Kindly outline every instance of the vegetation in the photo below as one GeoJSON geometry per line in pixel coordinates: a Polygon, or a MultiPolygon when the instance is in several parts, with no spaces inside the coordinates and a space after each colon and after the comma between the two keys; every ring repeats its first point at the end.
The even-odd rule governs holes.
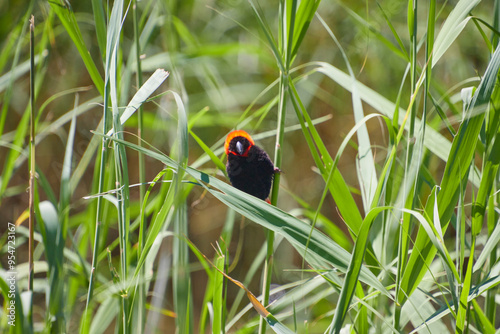
{"type": "Polygon", "coordinates": [[[0,166],[0,286],[1,296],[0,333],[169,333],[265,333],[369,333],[495,333],[499,326],[497,286],[500,282],[499,241],[500,88],[498,84],[499,64],[500,1],[470,0],[446,1],[400,1],[236,0],[218,1],[26,1],[0,3],[0,166]],[[283,172],[275,177],[269,204],[235,189],[227,183],[223,145],[226,134],[234,128],[246,129],[283,172]]]}

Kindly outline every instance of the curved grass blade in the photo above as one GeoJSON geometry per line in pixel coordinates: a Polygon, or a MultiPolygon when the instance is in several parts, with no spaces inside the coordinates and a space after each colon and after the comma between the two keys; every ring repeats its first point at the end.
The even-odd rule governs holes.
{"type": "MultiPolygon", "coordinates": [[[[372,202],[375,197],[375,192],[378,184],[377,175],[375,168],[376,164],[375,164],[371,147],[371,143],[366,124],[363,122],[356,133],[358,141],[358,151],[356,163],[360,165],[357,169],[358,179],[363,202],[363,206],[366,213],[373,206],[378,204],[372,202]]],[[[338,40],[324,20],[318,15],[318,17],[325,28],[339,49],[346,65],[350,76],[351,76],[351,87],[352,103],[354,118],[356,124],[360,123],[364,117],[364,113],[361,101],[357,87],[357,81],[349,61],[347,55],[338,40]]]]}
{"type": "Polygon", "coordinates": [[[389,207],[378,207],[371,210],[364,219],[359,232],[358,237],[355,243],[349,266],[337,305],[331,327],[330,333],[340,333],[344,320],[346,316],[353,296],[358,285],[358,278],[361,271],[365,253],[367,246],[370,229],[376,217],[383,211],[392,209],[389,207]]]}
{"type": "MultiPolygon", "coordinates": [[[[290,80],[291,99],[298,119],[299,119],[303,134],[313,158],[325,182],[328,180],[328,170],[333,165],[334,161],[327,149],[321,137],[313,125],[308,113],[301,101],[297,91],[292,81],[290,80]]],[[[345,222],[356,239],[362,222],[362,217],[349,188],[339,170],[335,169],[331,177],[331,181],[327,183],[331,194],[334,199],[345,222]]]]}
{"type": "MultiPolygon", "coordinates": [[[[302,255],[305,251],[310,230],[310,226],[301,220],[261,200],[247,194],[218,179],[187,166],[185,172],[207,189],[211,194],[236,211],[260,225],[285,237],[302,255]]],[[[313,263],[323,262],[342,272],[346,272],[352,256],[345,250],[321,232],[315,229],[311,234],[308,248],[306,261],[313,263]]],[[[137,145],[123,140],[102,135],[135,150],[139,151],[173,168],[178,168],[179,164],[166,155],[146,149],[137,145]]],[[[386,289],[377,278],[367,268],[361,267],[359,279],[390,298],[389,294],[386,289]]]]}
{"type": "Polygon", "coordinates": [[[463,30],[470,19],[468,16],[470,12],[482,0],[460,0],[455,6],[443,25],[437,37],[436,38],[433,52],[432,67],[436,64],[463,30]]]}
{"type": "MultiPolygon", "coordinates": [[[[122,126],[139,108],[153,93],[169,76],[169,72],[162,69],[157,69],[150,77],[140,88],[133,97],[123,112],[120,117],[120,122],[122,126]]],[[[107,135],[110,136],[114,133],[114,129],[111,129],[107,135]]]]}
{"type": "Polygon", "coordinates": [[[305,36],[309,26],[316,12],[321,0],[308,0],[306,1],[301,1],[296,14],[295,22],[295,26],[296,32],[293,36],[293,47],[290,54],[292,60],[297,54],[300,46],[305,36]]]}
{"type": "Polygon", "coordinates": [[[198,144],[203,150],[224,174],[226,171],[226,167],[222,160],[218,158],[215,154],[202,140],[202,139],[197,136],[194,132],[190,130],[189,132],[198,144]]]}
{"type": "MultiPolygon", "coordinates": [[[[469,302],[474,302],[477,297],[484,295],[488,291],[497,287],[500,283],[500,275],[497,275],[475,286],[469,293],[467,300],[469,302]]],[[[415,333],[420,332],[423,328],[432,323],[439,320],[444,318],[446,315],[450,314],[453,310],[445,306],[444,306],[438,310],[426,319],[425,322],[415,328],[411,333],[415,333]]]]}
{"type": "MultiPolygon", "coordinates": [[[[441,191],[436,196],[437,205],[439,209],[439,217],[444,233],[449,223],[461,192],[466,183],[478,140],[478,136],[485,118],[484,108],[489,102],[497,81],[497,77],[500,67],[500,48],[497,48],[490,62],[483,78],[469,106],[464,119],[453,142],[441,183],[441,191]]],[[[418,286],[437,251],[432,245],[427,234],[423,228],[419,228],[416,240],[402,279],[401,285],[402,291],[398,296],[398,302],[402,304],[406,299],[418,286]]],[[[427,202],[425,210],[428,216],[433,216],[434,200],[432,196],[427,202]]]]}
{"type": "Polygon", "coordinates": [[[94,20],[96,28],[96,35],[98,43],[99,48],[101,52],[102,59],[104,60],[106,56],[106,23],[102,0],[91,0],[93,13],[94,15],[94,20]]]}
{"type": "Polygon", "coordinates": [[[5,312],[1,314],[6,317],[9,328],[10,329],[9,334],[18,334],[31,333],[32,331],[31,327],[28,323],[24,312],[23,301],[19,293],[20,290],[18,285],[16,285],[14,294],[11,289],[12,280],[2,268],[0,271],[0,291],[3,297],[5,312]]]}
{"type": "MultiPolygon", "coordinates": [[[[193,321],[191,282],[189,273],[190,269],[189,256],[189,245],[179,238],[174,238],[173,243],[173,273],[174,303],[175,311],[177,315],[176,322],[179,333],[192,333],[193,321]]],[[[175,92],[171,91],[174,96],[177,106],[178,123],[177,126],[177,155],[179,163],[175,170],[174,182],[173,186],[174,190],[174,233],[179,236],[188,235],[187,205],[183,191],[184,187],[182,183],[185,168],[188,158],[188,125],[186,111],[180,95],[175,92]]]]}
{"type": "Polygon", "coordinates": [[[497,246],[500,241],[500,221],[497,221],[496,227],[494,228],[493,232],[489,235],[488,239],[481,252],[474,264],[473,271],[474,272],[478,271],[484,264],[492,253],[496,252],[497,246]]]}
{"type": "MultiPolygon", "coordinates": [[[[10,86],[12,86],[13,82],[25,74],[30,70],[30,60],[28,60],[13,68],[13,69],[0,77],[0,92],[2,92],[10,86]]],[[[45,52],[40,55],[36,55],[34,58],[34,64],[36,65],[49,54],[45,52]]]]}
{"type": "MultiPolygon", "coordinates": [[[[361,99],[382,114],[392,119],[396,108],[396,105],[380,94],[357,80],[356,85],[361,99]]],[[[424,145],[434,154],[444,161],[446,161],[450,152],[451,144],[443,135],[428,126],[426,129],[426,135],[424,139],[424,145]]],[[[302,66],[314,66],[315,70],[326,75],[345,89],[351,91],[352,87],[351,83],[352,79],[348,74],[329,64],[324,62],[311,62],[302,66]]],[[[406,111],[399,107],[399,114],[398,125],[403,123],[406,111]]],[[[420,127],[420,120],[416,119],[415,122],[415,127],[420,127]]],[[[409,124],[405,125],[409,128],[409,124]]]]}
{"type": "Polygon", "coordinates": [[[63,5],[54,1],[48,1],[51,7],[57,15],[71,38],[79,53],[86,67],[88,72],[101,96],[104,94],[104,82],[88,50],[85,44],[73,11],[68,2],[63,5]]]}

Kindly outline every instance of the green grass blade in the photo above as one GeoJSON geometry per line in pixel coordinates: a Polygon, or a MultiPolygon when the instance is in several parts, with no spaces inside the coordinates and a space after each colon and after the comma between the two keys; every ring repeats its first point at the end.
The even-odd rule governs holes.
{"type": "MultiPolygon", "coordinates": [[[[144,249],[140,252],[140,256],[137,261],[136,271],[135,269],[134,277],[138,277],[141,269],[145,262],[148,254],[156,239],[161,230],[168,226],[172,219],[170,210],[174,202],[174,191],[172,186],[169,186],[167,194],[159,211],[154,217],[155,217],[153,221],[150,225],[148,231],[147,236],[145,236],[144,249]]],[[[160,173],[163,175],[163,172],[160,173]]]]}
{"type": "MultiPolygon", "coordinates": [[[[120,119],[120,124],[124,125],[127,120],[137,111],[169,76],[169,72],[164,71],[163,69],[157,69],[145,83],[140,88],[133,97],[125,109],[121,114],[120,119]]],[[[112,135],[114,131],[113,129],[108,132],[108,135],[112,135]]]]}
{"type": "Polygon", "coordinates": [[[94,20],[96,28],[96,35],[98,43],[99,48],[101,52],[102,60],[104,60],[106,56],[106,22],[104,10],[103,6],[103,2],[100,0],[92,0],[92,7],[94,16],[94,20]]]}
{"type": "Polygon", "coordinates": [[[28,260],[29,272],[27,294],[29,297],[27,317],[30,324],[30,332],[33,328],[33,301],[34,279],[34,240],[35,218],[35,193],[36,191],[35,186],[36,144],[35,140],[36,126],[36,104],[35,75],[36,71],[34,62],[35,46],[34,34],[35,28],[35,19],[33,14],[30,19],[30,102],[30,140],[29,147],[30,151],[29,156],[30,171],[29,186],[29,200],[28,198],[29,212],[28,222],[29,228],[28,260]]]}
{"type": "MultiPolygon", "coordinates": [[[[11,71],[2,77],[3,81],[2,88],[5,92],[2,98],[2,107],[0,113],[0,136],[3,134],[8,112],[14,89],[14,85],[13,84],[17,76],[15,76],[21,54],[23,38],[30,22],[32,17],[31,11],[33,7],[33,1],[31,1],[29,5],[28,10],[24,15],[22,20],[18,25],[19,35],[17,39],[12,37],[12,47],[16,46],[13,52],[7,49],[2,51],[2,57],[12,57],[11,71]]],[[[26,72],[30,70],[30,74],[35,71],[30,69],[32,66],[34,50],[31,45],[32,39],[30,36],[30,55],[30,59],[23,64],[26,72]]],[[[31,23],[30,26],[30,35],[32,37],[31,27],[31,23]]],[[[0,190],[0,198],[2,192],[0,190]]]]}
{"type": "Polygon", "coordinates": [[[490,322],[482,310],[480,305],[479,304],[476,300],[472,300],[471,302],[475,313],[476,314],[479,321],[478,322],[478,326],[482,333],[487,334],[492,334],[496,333],[494,325],[490,322]]]}
{"type": "Polygon", "coordinates": [[[67,227],[69,216],[69,207],[71,196],[71,192],[70,183],[72,166],[73,156],[73,148],[75,136],[76,126],[76,112],[78,105],[78,95],[76,95],[75,100],[72,119],[64,156],[63,168],[61,174],[61,181],[59,205],[59,212],[61,216],[62,220],[62,235],[65,240],[67,232],[67,227]]]}
{"type": "Polygon", "coordinates": [[[226,172],[226,167],[225,165],[219,157],[215,155],[215,154],[193,131],[189,131],[189,132],[193,138],[203,150],[210,158],[212,162],[214,162],[217,167],[224,173],[226,172]]]}
{"type": "MultiPolygon", "coordinates": [[[[401,51],[407,61],[409,62],[409,56],[403,43],[396,29],[383,9],[379,2],[377,2],[378,7],[381,12],[391,31],[398,44],[401,51]]],[[[384,43],[388,45],[389,45],[390,49],[394,49],[392,48],[392,44],[388,41],[384,43]]],[[[382,40],[380,41],[384,41],[384,39],[380,38],[380,37],[378,38],[382,40]]]]}
{"type": "Polygon", "coordinates": [[[261,28],[265,35],[268,42],[268,46],[270,47],[273,54],[276,60],[281,71],[285,72],[285,66],[282,59],[281,54],[278,48],[270,28],[262,14],[255,5],[252,0],[249,1],[249,2],[261,28]]]}
{"type": "MultiPolygon", "coordinates": [[[[497,80],[497,75],[500,68],[500,49],[497,49],[475,94],[472,101],[467,109],[467,113],[454,139],[441,183],[441,190],[437,196],[437,203],[439,210],[439,217],[444,232],[450,220],[458,199],[461,189],[466,183],[471,162],[474,154],[478,136],[485,117],[484,106],[488,104],[497,80]]],[[[424,230],[420,227],[414,246],[414,251],[410,256],[401,284],[404,293],[399,294],[398,299],[400,303],[416,289],[437,251],[431,244],[427,235],[424,230]]],[[[426,207],[427,214],[431,215],[434,207],[428,203],[434,203],[434,199],[430,198],[426,207]]]]}
{"type": "Polygon", "coordinates": [[[283,49],[283,59],[285,59],[285,65],[287,70],[290,69],[291,64],[294,56],[292,53],[295,32],[296,28],[297,0],[286,0],[284,3],[286,4],[284,12],[286,16],[281,21],[282,24],[286,20],[286,27],[282,28],[283,35],[281,38],[284,42],[286,44],[286,48],[283,49]]]}
{"type": "MultiPolygon", "coordinates": [[[[179,333],[193,333],[191,282],[189,275],[189,260],[188,245],[180,236],[187,235],[188,231],[187,216],[187,209],[185,201],[180,203],[177,199],[184,197],[177,193],[176,195],[174,221],[174,233],[178,236],[173,239],[173,287],[174,307],[176,314],[176,326],[179,333]]],[[[177,187],[174,182],[174,187],[177,187]]]]}
{"type": "MultiPolygon", "coordinates": [[[[299,96],[293,84],[290,85],[293,105],[302,128],[303,133],[317,167],[318,167],[325,182],[328,178],[328,167],[332,166],[334,162],[325,145],[314,126],[306,110],[302,104],[299,96]]],[[[362,220],[361,214],[341,173],[336,169],[333,173],[331,180],[328,184],[331,193],[337,204],[339,210],[350,230],[354,235],[358,235],[362,220]]]]}
{"type": "MultiPolygon", "coordinates": [[[[106,94],[109,90],[109,98],[111,103],[112,121],[115,136],[119,138],[123,138],[122,126],[120,120],[120,114],[118,102],[118,61],[120,46],[120,39],[123,17],[123,1],[114,1],[107,29],[106,48],[105,77],[105,100],[104,107],[106,110],[108,104],[106,94]]],[[[117,196],[120,200],[117,202],[118,228],[120,251],[120,280],[122,284],[128,281],[129,261],[129,228],[130,224],[129,205],[129,177],[127,161],[127,157],[124,146],[113,141],[114,157],[114,166],[116,178],[117,196]]],[[[129,305],[128,295],[129,293],[126,288],[121,294],[121,304],[122,322],[118,324],[124,333],[129,333],[131,324],[129,314],[129,305]]]]}
{"type": "Polygon", "coordinates": [[[275,317],[271,314],[269,314],[265,319],[265,320],[270,327],[275,333],[280,334],[290,334],[294,333],[294,332],[284,325],[275,317]]]}
{"type": "Polygon", "coordinates": [[[500,241],[500,222],[497,222],[496,226],[492,233],[489,235],[488,239],[475,263],[474,262],[473,273],[481,269],[481,268],[489,258],[491,254],[495,253],[497,245],[500,241]]]}
{"type": "Polygon", "coordinates": [[[348,270],[347,270],[346,275],[339,299],[338,300],[334,317],[330,329],[330,333],[340,333],[344,321],[346,316],[353,296],[356,290],[356,286],[358,285],[358,278],[361,270],[368,241],[368,238],[371,227],[376,217],[383,211],[391,209],[390,207],[378,207],[370,210],[364,220],[357,238],[355,244],[348,270]]]}
{"type": "MultiPolygon", "coordinates": [[[[12,86],[15,81],[27,73],[30,69],[30,59],[10,69],[12,70],[5,74],[0,77],[0,92],[4,91],[10,86],[12,86]]],[[[46,52],[41,55],[36,55],[34,58],[34,64],[37,65],[39,64],[40,60],[43,60],[47,56],[46,52]]]]}
{"type": "Polygon", "coordinates": [[[305,37],[310,24],[322,0],[308,0],[306,1],[301,1],[296,14],[295,28],[295,32],[293,36],[293,47],[290,53],[290,55],[292,58],[296,56],[301,45],[301,44],[305,37]]]}
{"type": "MultiPolygon", "coordinates": [[[[429,238],[433,245],[437,250],[444,263],[447,267],[447,269],[453,271],[453,276],[455,280],[460,281],[459,275],[455,268],[453,261],[443,241],[442,229],[440,223],[439,216],[437,210],[437,205],[434,201],[435,213],[433,219],[433,224],[426,219],[426,218],[416,211],[405,209],[403,211],[411,214],[415,217],[427,234],[429,238]]],[[[436,192],[435,188],[432,193],[436,192]]],[[[433,195],[432,198],[436,198],[433,195]]]]}
{"type": "Polygon", "coordinates": [[[184,169],[187,164],[188,154],[188,128],[187,117],[183,102],[179,94],[172,92],[174,96],[177,106],[178,121],[177,130],[177,141],[178,146],[177,151],[179,164],[176,170],[176,177],[173,186],[175,190],[175,200],[174,204],[176,217],[174,221],[174,233],[179,236],[178,238],[174,238],[173,249],[174,254],[173,261],[173,268],[174,274],[173,278],[174,292],[174,304],[177,316],[176,322],[179,333],[193,333],[193,323],[192,296],[191,280],[189,274],[189,245],[181,239],[180,236],[187,236],[189,229],[187,215],[187,204],[185,200],[185,195],[182,195],[185,189],[182,185],[181,181],[184,174],[184,169]]]}
{"type": "MultiPolygon", "coordinates": [[[[220,180],[197,170],[187,167],[185,172],[203,185],[207,184],[205,189],[228,206],[255,222],[284,236],[300,253],[304,253],[310,231],[310,225],[281,210],[243,192],[220,180]]],[[[345,272],[350,261],[350,254],[319,231],[313,230],[307,251],[308,256],[307,261],[315,262],[320,259],[334,266],[341,271],[345,272]]],[[[178,164],[167,156],[142,148],[137,145],[113,137],[113,140],[135,150],[139,151],[173,168],[177,168],[178,164]]],[[[362,267],[360,274],[360,280],[368,284],[382,293],[388,295],[386,289],[370,271],[362,267]]]]}
{"type": "MultiPolygon", "coordinates": [[[[7,319],[7,325],[9,329],[8,334],[17,334],[32,333],[31,326],[27,322],[23,310],[23,304],[20,295],[19,286],[14,282],[16,277],[7,276],[7,273],[2,268],[0,278],[0,291],[3,297],[4,302],[4,306],[6,310],[3,314],[7,319]],[[14,284],[14,291],[11,290],[12,284],[14,284]]],[[[0,328],[5,328],[3,325],[0,328]]]]}
{"type": "Polygon", "coordinates": [[[480,0],[460,0],[455,6],[444,23],[436,38],[434,48],[432,60],[432,67],[434,67],[443,55],[449,48],[463,30],[470,19],[468,16],[472,9],[476,7],[480,0]]]}
{"type": "MultiPolygon", "coordinates": [[[[370,138],[364,121],[356,133],[358,141],[358,149],[357,166],[358,178],[365,211],[366,212],[373,206],[379,203],[372,203],[378,183],[373,155],[370,138]]],[[[347,55],[336,37],[331,30],[321,18],[319,19],[339,49],[346,65],[350,76],[352,85],[351,90],[354,119],[355,123],[359,123],[363,119],[364,115],[361,99],[357,87],[357,81],[347,55]]]]}
{"type": "MultiPolygon", "coordinates": [[[[491,278],[476,285],[472,291],[470,292],[466,302],[473,302],[477,297],[485,294],[496,287],[500,284],[500,275],[491,278]]],[[[445,305],[431,315],[419,326],[415,326],[415,329],[411,332],[414,333],[419,332],[427,326],[433,323],[442,319],[447,315],[451,313],[451,309],[445,305]]]]}
{"type": "Polygon", "coordinates": [[[469,309],[468,298],[471,287],[472,272],[473,264],[473,255],[475,247],[475,239],[474,236],[472,240],[471,251],[471,255],[468,264],[460,298],[459,308],[457,312],[456,325],[455,333],[462,333],[466,332],[465,325],[467,316],[466,314],[469,309]]]}
{"type": "Polygon", "coordinates": [[[489,109],[488,116],[486,120],[486,124],[488,133],[487,146],[485,154],[485,160],[483,163],[483,169],[479,187],[472,211],[472,233],[475,237],[481,232],[484,218],[493,187],[495,183],[495,178],[498,173],[500,162],[500,130],[499,132],[500,116],[496,107],[500,101],[500,93],[498,89],[493,94],[492,99],[492,103],[489,109]]]}
{"type": "Polygon", "coordinates": [[[112,321],[118,316],[120,310],[118,300],[111,297],[106,300],[101,304],[92,320],[92,322],[89,329],[89,333],[93,333],[98,334],[105,333],[107,328],[111,325],[112,321]]]}
{"type": "MultiPolygon", "coordinates": [[[[223,316],[223,308],[225,307],[223,301],[223,296],[224,276],[214,269],[214,273],[213,277],[215,278],[212,284],[213,292],[213,308],[212,333],[221,333],[224,321],[223,316]]],[[[223,255],[219,255],[216,259],[214,264],[220,271],[224,271],[225,262],[225,258],[223,255]]]]}
{"type": "Polygon", "coordinates": [[[100,94],[104,95],[104,82],[96,66],[89,53],[84,41],[79,27],[76,20],[75,15],[71,7],[59,3],[54,1],[49,1],[50,6],[54,10],[71,38],[81,57],[86,67],[88,72],[100,94]]]}

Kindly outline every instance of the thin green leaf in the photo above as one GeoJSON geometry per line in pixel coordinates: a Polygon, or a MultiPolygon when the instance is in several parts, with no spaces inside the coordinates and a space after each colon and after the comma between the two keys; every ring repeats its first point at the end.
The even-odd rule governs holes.
{"type": "MultiPolygon", "coordinates": [[[[262,226],[284,236],[300,253],[304,253],[310,231],[310,226],[297,218],[261,200],[251,196],[214,177],[194,169],[187,167],[185,172],[203,185],[211,194],[236,211],[262,226]]],[[[319,231],[313,230],[307,251],[307,261],[314,263],[319,259],[332,265],[339,270],[345,272],[350,261],[351,255],[319,231]]],[[[178,164],[169,157],[114,137],[113,140],[162,162],[173,168],[177,168],[178,164]]],[[[363,266],[360,273],[360,280],[368,284],[385,295],[389,296],[388,292],[376,277],[363,266]]]]}
{"type": "MultiPolygon", "coordinates": [[[[120,122],[122,126],[135,112],[144,103],[148,100],[148,99],[169,76],[169,72],[165,71],[162,69],[157,69],[136,93],[120,116],[120,122]]],[[[107,135],[112,135],[115,129],[111,129],[107,135]]]]}
{"type": "Polygon", "coordinates": [[[346,276],[344,285],[342,288],[333,320],[330,329],[330,333],[340,333],[344,320],[346,316],[358,282],[359,274],[362,268],[365,253],[367,246],[369,233],[372,225],[376,217],[383,211],[391,209],[390,207],[378,207],[369,211],[364,220],[355,243],[354,249],[346,276]]]}
{"type": "Polygon", "coordinates": [[[223,315],[223,310],[224,306],[223,301],[223,296],[224,288],[223,290],[224,277],[219,271],[225,271],[224,270],[225,262],[225,256],[219,255],[215,261],[215,265],[218,270],[214,270],[213,277],[216,279],[212,282],[213,294],[213,308],[212,333],[222,333],[222,326],[224,322],[223,315]]]}
{"type": "Polygon", "coordinates": [[[215,153],[192,131],[188,131],[198,144],[209,157],[222,172],[225,172],[226,167],[219,157],[215,155],[215,153]]]}
{"type": "Polygon", "coordinates": [[[480,270],[481,268],[491,255],[496,251],[498,243],[500,242],[500,222],[497,222],[495,228],[488,238],[486,243],[481,251],[480,255],[474,263],[473,272],[480,270]]]}
{"type": "MultiPolygon", "coordinates": [[[[378,203],[372,203],[378,183],[370,138],[365,124],[362,122],[360,128],[356,131],[358,142],[358,151],[357,164],[358,178],[365,211],[366,213],[372,206],[378,203]]],[[[348,58],[341,45],[334,34],[321,17],[318,16],[321,22],[339,49],[346,65],[350,76],[352,85],[351,90],[354,119],[356,123],[360,123],[364,116],[362,104],[357,87],[357,81],[348,58]]]]}
{"type": "Polygon", "coordinates": [[[454,7],[452,11],[444,23],[435,41],[432,62],[432,67],[434,67],[443,55],[463,30],[470,19],[469,14],[476,5],[479,4],[480,0],[460,0],[454,7]]]}
{"type": "MultiPolygon", "coordinates": [[[[300,122],[304,136],[317,167],[318,167],[325,182],[328,178],[328,167],[333,165],[333,160],[320,136],[312,123],[307,111],[303,105],[293,83],[290,84],[292,100],[296,114],[300,122]]],[[[349,228],[354,235],[358,235],[362,220],[361,214],[343,177],[339,170],[335,168],[331,180],[328,184],[330,191],[336,202],[340,212],[349,228]]]]}
{"type": "Polygon", "coordinates": [[[300,46],[306,34],[310,24],[316,12],[321,0],[308,0],[306,1],[301,1],[296,14],[295,28],[296,30],[293,36],[293,48],[291,52],[291,56],[292,58],[296,56],[298,52],[300,46]]]}
{"type": "Polygon", "coordinates": [[[96,66],[89,53],[84,41],[76,20],[75,15],[71,7],[66,5],[62,5],[59,3],[53,1],[49,1],[50,6],[56,13],[68,33],[77,49],[97,89],[102,96],[104,93],[104,82],[98,71],[96,66]]]}
{"type": "Polygon", "coordinates": [[[471,248],[471,253],[466,272],[465,278],[462,287],[462,291],[460,297],[459,309],[457,310],[456,327],[455,333],[465,333],[465,325],[467,316],[466,315],[469,309],[468,299],[471,286],[472,273],[473,263],[473,257],[475,246],[475,238],[473,237],[471,248]]]}
{"type": "MultiPolygon", "coordinates": [[[[467,181],[471,163],[474,155],[479,133],[485,116],[483,107],[488,104],[497,80],[497,75],[500,68],[500,48],[498,48],[492,58],[484,76],[468,108],[464,119],[453,142],[440,186],[441,190],[437,196],[437,202],[441,224],[444,232],[451,218],[461,191],[467,181]]],[[[401,284],[403,292],[397,297],[400,303],[416,289],[438,249],[431,245],[429,238],[424,229],[420,228],[413,248],[421,251],[411,253],[401,284]]],[[[434,199],[430,198],[427,202],[426,211],[430,216],[434,208],[434,199]]]]}

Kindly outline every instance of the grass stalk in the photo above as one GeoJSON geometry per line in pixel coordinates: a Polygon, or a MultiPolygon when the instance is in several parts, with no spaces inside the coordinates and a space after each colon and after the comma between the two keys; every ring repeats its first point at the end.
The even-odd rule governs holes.
{"type": "MultiPolygon", "coordinates": [[[[93,243],[92,260],[89,281],[84,319],[90,319],[90,315],[88,313],[93,294],[97,270],[98,259],[100,247],[99,248],[101,237],[101,227],[103,223],[103,212],[105,205],[104,200],[102,196],[97,196],[96,216],[95,225],[95,230],[93,243]]],[[[99,163],[98,182],[97,193],[100,194],[104,193],[105,186],[106,170],[108,159],[109,139],[102,136],[100,156],[96,164],[99,163]]],[[[103,98],[104,102],[103,109],[103,133],[107,133],[110,129],[110,124],[109,99],[110,94],[108,82],[108,79],[104,85],[103,98]]],[[[85,321],[81,329],[81,333],[85,333],[89,329],[85,327],[89,325],[85,321]]],[[[101,8],[95,5],[94,11],[98,10],[101,8]]]]}
{"type": "Polygon", "coordinates": [[[30,327],[31,332],[33,329],[33,293],[34,271],[34,261],[33,257],[34,247],[34,232],[35,224],[34,220],[35,216],[34,202],[35,186],[35,143],[35,122],[36,118],[35,103],[35,57],[34,52],[35,42],[34,38],[35,22],[33,14],[30,19],[30,82],[30,104],[31,108],[30,123],[30,166],[29,189],[29,257],[28,261],[29,265],[28,282],[28,290],[31,294],[29,300],[28,322],[30,327]]]}
{"type": "MultiPolygon", "coordinates": [[[[136,63],[136,82],[137,88],[142,87],[143,83],[141,63],[141,52],[140,39],[139,24],[137,0],[133,0],[132,5],[132,16],[134,32],[135,59],[136,63]]],[[[145,267],[143,266],[141,270],[139,281],[141,282],[139,287],[138,306],[139,313],[137,321],[139,332],[143,332],[144,328],[146,316],[146,295],[145,272],[145,267]]],[[[139,202],[143,204],[145,192],[145,182],[146,178],[145,173],[145,165],[143,153],[138,151],[139,181],[140,184],[139,189],[139,202]]],[[[143,128],[144,130],[143,117],[143,108],[142,104],[137,111],[138,123],[138,145],[142,147],[143,128]]],[[[142,242],[139,246],[140,251],[144,248],[146,239],[142,238],[142,242]]],[[[144,223],[142,233],[145,234],[145,225],[144,223]]],[[[141,212],[141,216],[146,213],[141,212]]]]}
{"type": "MultiPolygon", "coordinates": [[[[488,319],[492,324],[495,324],[496,316],[496,312],[497,308],[495,299],[499,288],[495,288],[488,291],[485,302],[485,312],[488,319]]],[[[488,224],[488,234],[490,237],[497,223],[496,221],[497,215],[495,212],[495,200],[497,200],[498,195],[493,195],[489,197],[488,206],[488,214],[487,218],[488,224]]],[[[494,265],[497,261],[497,256],[496,252],[491,252],[489,258],[489,269],[491,270],[494,265]]]]}
{"type": "MultiPolygon", "coordinates": [[[[293,34],[297,1],[292,1],[291,9],[286,5],[290,2],[284,1],[280,1],[280,31],[279,31],[282,53],[281,58],[285,67],[284,70],[280,70],[279,87],[279,96],[276,141],[275,147],[274,164],[277,169],[281,169],[282,159],[282,150],[284,135],[286,109],[288,94],[288,78],[292,57],[293,34]]],[[[266,239],[267,243],[267,250],[264,268],[262,290],[263,299],[261,303],[265,306],[269,304],[270,287],[272,278],[273,264],[274,243],[275,235],[274,231],[268,230],[266,239]]],[[[280,173],[275,173],[271,195],[271,204],[276,206],[278,200],[280,180],[281,178],[280,173]]],[[[259,333],[265,333],[266,327],[266,321],[261,316],[259,326],[259,333]]]]}
{"type": "MultiPolygon", "coordinates": [[[[417,183],[417,177],[415,177],[413,185],[407,179],[412,171],[413,151],[415,142],[414,137],[416,113],[417,108],[416,103],[413,103],[410,110],[409,119],[409,127],[407,143],[405,173],[406,177],[403,183],[403,190],[408,193],[408,197],[405,201],[405,208],[411,210],[413,209],[416,198],[414,195],[417,190],[415,187],[417,183]],[[409,186],[412,190],[406,189],[409,186]]],[[[410,40],[410,96],[414,97],[417,80],[417,27],[418,23],[417,6],[417,0],[410,0],[408,3],[408,28],[410,40]]],[[[407,255],[410,244],[408,241],[408,234],[411,228],[411,215],[408,213],[403,213],[403,222],[400,227],[398,253],[402,260],[397,263],[398,268],[397,283],[397,290],[401,289],[399,285],[404,268],[405,259],[407,255]]],[[[400,325],[401,307],[403,306],[395,303],[394,321],[393,322],[395,328],[399,329],[400,325]]],[[[425,123],[421,126],[425,129],[425,123]]]]}
{"type": "MultiPolygon", "coordinates": [[[[14,73],[14,69],[18,66],[20,56],[23,44],[22,42],[22,38],[27,27],[30,22],[29,18],[32,12],[34,1],[31,1],[27,9],[25,16],[23,16],[23,23],[18,25],[11,35],[11,41],[9,41],[9,47],[13,49],[15,45],[15,51],[13,55],[11,55],[12,59],[12,73],[14,73]],[[14,36],[18,35],[17,41],[14,36]]],[[[7,118],[12,92],[14,86],[15,76],[11,74],[9,85],[6,87],[4,95],[2,98],[2,106],[0,110],[0,136],[3,136],[5,124],[7,118]]],[[[0,184],[0,200],[3,196],[4,189],[8,185],[0,184]]],[[[3,53],[1,57],[5,57],[9,55],[8,51],[3,53]]],[[[5,60],[1,61],[1,65],[6,64],[7,60],[6,58],[5,60]]],[[[2,173],[5,173],[7,167],[4,167],[2,173]]],[[[1,66],[0,71],[3,71],[3,66],[1,66]]],[[[29,67],[33,70],[34,66],[29,67]]],[[[5,178],[9,180],[9,177],[5,178]]]]}
{"type": "MultiPolygon", "coordinates": [[[[278,125],[275,150],[274,163],[275,167],[279,169],[281,167],[282,157],[282,149],[284,133],[286,108],[286,101],[288,94],[288,78],[285,73],[281,73],[280,80],[280,92],[279,94],[280,98],[278,108],[278,125]]],[[[267,246],[266,258],[264,264],[264,269],[262,290],[263,294],[263,305],[266,306],[269,302],[269,294],[272,276],[274,246],[275,232],[268,229],[266,238],[267,246]]],[[[280,179],[280,173],[275,173],[271,195],[271,204],[276,206],[278,199],[280,179]]],[[[261,333],[265,333],[266,323],[265,319],[261,317],[260,321],[259,332],[261,333]]]]}
{"type": "Polygon", "coordinates": [[[215,266],[213,274],[213,283],[211,288],[213,289],[213,320],[212,333],[225,333],[225,330],[223,326],[224,322],[224,313],[223,311],[225,307],[224,302],[224,276],[219,272],[224,272],[225,264],[225,258],[223,254],[217,254],[215,261],[215,266]]]}
{"type": "MultiPolygon", "coordinates": [[[[101,226],[103,222],[103,209],[104,205],[102,196],[98,196],[97,199],[95,230],[93,242],[92,258],[86,305],[86,314],[89,309],[90,302],[92,300],[98,261],[100,239],[101,233],[101,226]]],[[[103,137],[101,145],[101,154],[98,160],[99,166],[99,174],[98,189],[97,193],[103,193],[104,191],[106,162],[108,154],[108,140],[103,137]]],[[[106,121],[107,117],[106,112],[104,112],[104,118],[106,121]]],[[[104,124],[106,124],[105,120],[104,124]]]]}

